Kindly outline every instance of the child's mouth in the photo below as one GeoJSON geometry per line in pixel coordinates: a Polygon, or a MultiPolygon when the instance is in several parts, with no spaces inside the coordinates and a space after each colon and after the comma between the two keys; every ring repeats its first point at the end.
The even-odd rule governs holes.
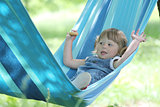
{"type": "Polygon", "coordinates": [[[107,53],[108,52],[102,51],[101,50],[101,55],[106,55],[107,53]]]}

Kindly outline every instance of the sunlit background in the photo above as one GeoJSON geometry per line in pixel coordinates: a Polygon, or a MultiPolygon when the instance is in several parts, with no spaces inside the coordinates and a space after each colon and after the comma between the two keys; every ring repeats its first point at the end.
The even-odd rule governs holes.
{"type": "MultiPolygon", "coordinates": [[[[131,63],[126,66],[122,71],[115,81],[88,107],[147,107],[160,107],[160,60],[159,56],[160,54],[160,18],[158,15],[158,10],[156,6],[146,27],[145,32],[147,35],[147,42],[141,45],[138,52],[131,63]]],[[[84,7],[87,0],[22,0],[23,3],[28,11],[35,25],[41,34],[46,43],[52,52],[53,54],[65,39],[66,33],[70,31],[78,19],[84,7]]],[[[19,99],[12,97],[4,95],[0,95],[0,107],[46,107],[47,104],[45,102],[32,100],[23,99],[19,99]]],[[[48,107],[62,107],[53,104],[49,104],[48,107]]]]}

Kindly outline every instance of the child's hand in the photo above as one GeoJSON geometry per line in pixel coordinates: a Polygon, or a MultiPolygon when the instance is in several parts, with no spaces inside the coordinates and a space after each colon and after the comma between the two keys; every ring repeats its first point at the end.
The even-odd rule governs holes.
{"type": "Polygon", "coordinates": [[[66,38],[67,39],[68,39],[73,41],[76,37],[78,34],[79,33],[75,30],[71,30],[73,31],[69,33],[70,32],[67,33],[66,38]]]}
{"type": "Polygon", "coordinates": [[[132,31],[131,36],[133,40],[135,39],[140,42],[145,42],[146,40],[146,36],[143,31],[140,36],[139,33],[140,29],[138,29],[135,36],[134,32],[135,34],[135,31],[132,31]]]}
{"type": "Polygon", "coordinates": [[[70,35],[71,36],[78,36],[78,34],[77,30],[73,30],[69,33],[70,35]]]}

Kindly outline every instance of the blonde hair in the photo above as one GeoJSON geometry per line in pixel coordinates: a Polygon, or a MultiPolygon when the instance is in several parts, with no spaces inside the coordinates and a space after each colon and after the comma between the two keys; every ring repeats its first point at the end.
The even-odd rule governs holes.
{"type": "Polygon", "coordinates": [[[108,39],[113,41],[118,44],[119,48],[117,55],[122,56],[126,50],[127,48],[127,40],[125,34],[121,31],[117,29],[113,28],[109,28],[111,29],[104,30],[100,35],[100,36],[97,37],[95,43],[94,47],[96,47],[96,45],[100,40],[101,39],[105,37],[109,38],[108,39]]]}

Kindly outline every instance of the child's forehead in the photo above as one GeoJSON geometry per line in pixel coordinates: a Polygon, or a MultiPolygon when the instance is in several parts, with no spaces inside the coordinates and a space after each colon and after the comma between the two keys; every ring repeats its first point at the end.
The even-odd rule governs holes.
{"type": "Polygon", "coordinates": [[[108,40],[106,41],[110,40],[112,39],[110,39],[106,36],[102,36],[102,38],[101,36],[99,40],[101,41],[102,39],[103,41],[108,40]]]}
{"type": "Polygon", "coordinates": [[[105,35],[103,36],[102,37],[101,35],[100,40],[104,40],[109,38],[105,35]]]}
{"type": "Polygon", "coordinates": [[[100,37],[100,41],[103,41],[114,42],[112,39],[108,39],[108,37],[106,36],[101,38],[100,37]]]}

